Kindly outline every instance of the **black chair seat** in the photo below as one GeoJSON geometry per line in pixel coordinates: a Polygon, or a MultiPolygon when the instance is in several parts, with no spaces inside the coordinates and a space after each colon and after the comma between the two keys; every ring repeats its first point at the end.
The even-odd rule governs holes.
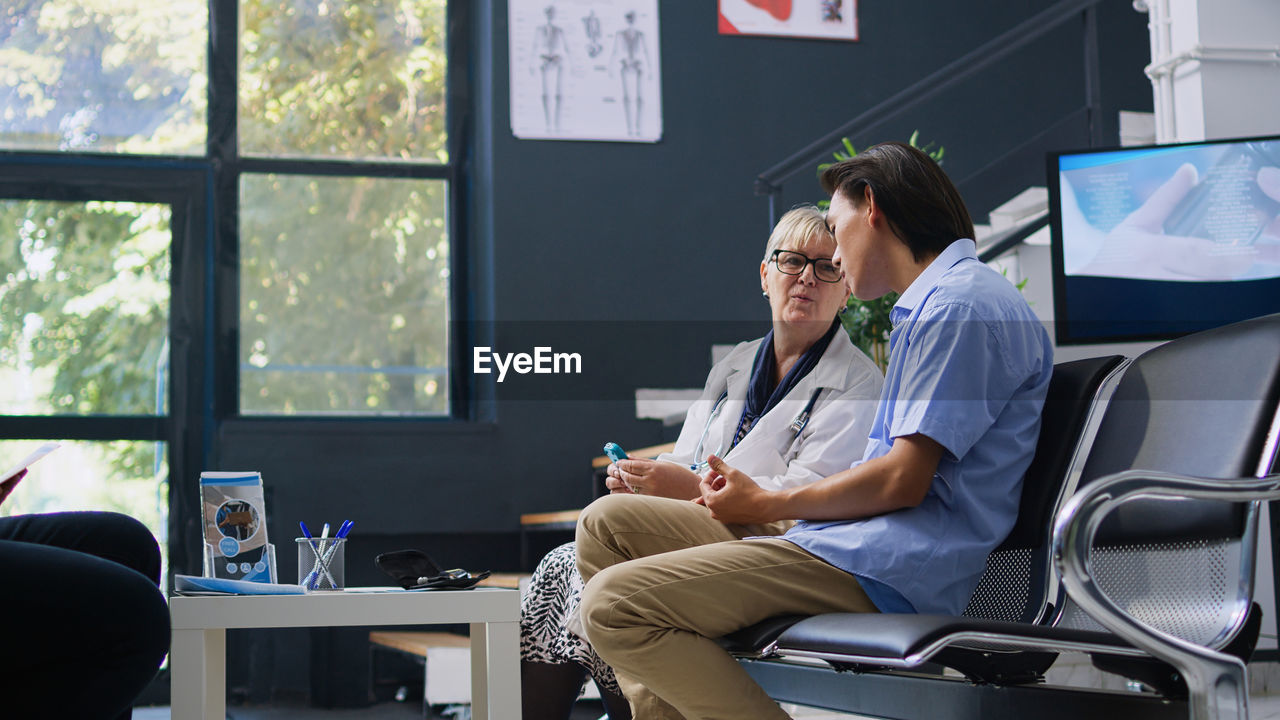
{"type": "Polygon", "coordinates": [[[775,647],[786,655],[807,655],[822,658],[839,669],[918,668],[929,662],[956,670],[972,682],[1007,685],[1038,682],[1057,657],[1058,652],[1067,649],[1126,654],[1135,652],[1131,645],[1108,633],[960,616],[904,614],[829,614],[808,618],[791,626],[778,637],[775,647]]]}
{"type": "Polygon", "coordinates": [[[788,654],[810,653],[817,655],[842,656],[870,661],[881,660],[902,666],[929,660],[944,645],[958,645],[963,648],[992,652],[1017,652],[1024,649],[1070,644],[1122,653],[1134,650],[1132,646],[1109,633],[955,616],[919,614],[873,614],[837,613],[807,618],[790,626],[777,639],[776,646],[788,654]]]}

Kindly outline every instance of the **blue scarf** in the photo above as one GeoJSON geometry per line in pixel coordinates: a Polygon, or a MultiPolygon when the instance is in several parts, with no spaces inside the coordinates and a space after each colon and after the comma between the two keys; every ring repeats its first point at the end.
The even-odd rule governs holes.
{"type": "Polygon", "coordinates": [[[773,330],[769,332],[762,341],[753,362],[751,377],[743,413],[738,424],[731,447],[736,446],[762,416],[778,404],[819,362],[841,324],[837,318],[823,336],[817,341],[800,357],[779,384],[775,387],[772,382],[776,371],[776,360],[773,348],[773,330]]]}

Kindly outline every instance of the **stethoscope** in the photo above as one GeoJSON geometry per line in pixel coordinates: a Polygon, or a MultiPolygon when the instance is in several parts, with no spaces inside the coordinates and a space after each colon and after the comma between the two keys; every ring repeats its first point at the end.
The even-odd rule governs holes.
{"type": "MultiPolygon", "coordinates": [[[[695,462],[689,466],[691,470],[698,472],[706,469],[708,465],[705,459],[701,461],[705,441],[711,426],[717,417],[727,399],[728,394],[726,389],[719,396],[705,424],[695,448],[693,456],[695,462]]],[[[807,425],[816,402],[824,388],[820,387],[815,389],[805,407],[791,422],[788,426],[792,433],[793,439],[798,436],[807,425]]],[[[720,450],[714,454],[723,457],[726,442],[722,440],[720,450]]]]}

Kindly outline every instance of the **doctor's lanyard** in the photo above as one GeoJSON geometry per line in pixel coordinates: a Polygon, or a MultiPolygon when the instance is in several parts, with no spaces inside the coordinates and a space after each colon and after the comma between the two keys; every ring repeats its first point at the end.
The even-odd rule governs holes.
{"type": "MultiPolygon", "coordinates": [[[[694,463],[690,465],[690,469],[696,472],[706,468],[708,464],[705,459],[699,460],[702,455],[705,440],[712,424],[720,412],[723,405],[727,399],[727,390],[721,393],[708,417],[693,454],[694,463]]],[[[819,387],[814,391],[805,407],[792,421],[788,427],[792,431],[794,439],[806,427],[817,400],[821,393],[823,388],[819,387]]],[[[723,441],[721,447],[721,452],[725,451],[723,441]]]]}

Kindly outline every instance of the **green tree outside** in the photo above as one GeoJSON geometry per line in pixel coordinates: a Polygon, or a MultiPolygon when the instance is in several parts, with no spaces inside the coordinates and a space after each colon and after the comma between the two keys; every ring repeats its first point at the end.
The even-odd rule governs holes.
{"type": "MultiPolygon", "coordinates": [[[[239,246],[242,404],[250,413],[447,413],[447,376],[436,371],[448,366],[449,258],[447,183],[442,180],[268,174],[242,177],[239,246]]],[[[156,388],[165,382],[170,271],[169,211],[165,206],[115,202],[71,203],[0,199],[0,380],[0,412],[27,414],[150,414],[168,411],[156,388]]],[[[241,1],[239,145],[243,154],[264,157],[447,163],[445,126],[445,0],[325,0],[304,4],[241,1]]],[[[0,7],[0,145],[2,149],[161,155],[202,155],[206,141],[208,4],[202,0],[13,0],[0,7]]],[[[151,443],[95,443],[103,461],[102,479],[109,487],[166,472],[151,443]]],[[[0,459],[23,454],[19,443],[5,443],[0,459]]]]}
{"type": "MultiPolygon", "coordinates": [[[[241,403],[244,413],[447,413],[447,374],[413,373],[412,368],[446,368],[448,355],[449,243],[446,220],[447,188],[445,181],[285,176],[244,176],[241,187],[241,403]]],[[[243,2],[240,106],[241,152],[268,156],[447,162],[445,125],[445,2],[368,1],[320,4],[314,13],[296,12],[268,2],[243,2]]]]}

